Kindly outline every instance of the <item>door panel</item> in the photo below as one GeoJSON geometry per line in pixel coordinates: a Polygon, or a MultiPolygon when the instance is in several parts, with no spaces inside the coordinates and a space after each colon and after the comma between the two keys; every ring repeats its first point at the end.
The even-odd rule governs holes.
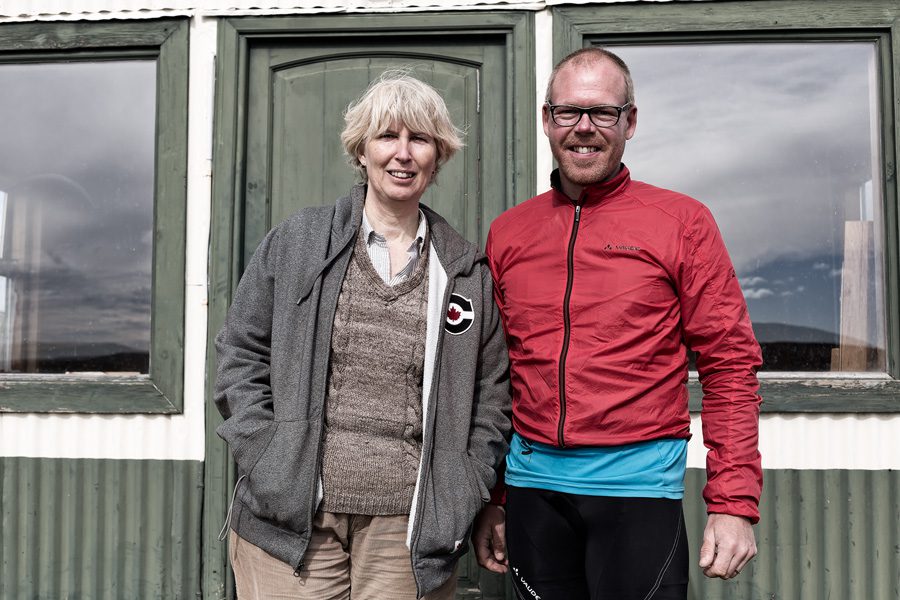
{"type": "MultiPolygon", "coordinates": [[[[534,13],[512,10],[374,14],[256,16],[219,19],[218,30],[209,279],[208,348],[210,358],[215,354],[214,337],[224,323],[232,295],[249,256],[269,227],[302,205],[329,204],[348,191],[354,176],[339,147],[343,111],[384,68],[412,64],[418,76],[435,84],[444,95],[457,125],[467,129],[466,148],[447,165],[426,199],[480,246],[489,223],[503,210],[535,194],[534,13]]],[[[222,421],[214,406],[215,360],[207,361],[207,432],[204,477],[202,586],[204,597],[235,598],[224,545],[217,538],[236,478],[231,456],[214,431],[222,421]]],[[[513,597],[505,579],[478,569],[471,554],[459,564],[459,600],[509,600],[513,597]]]]}
{"type": "MultiPolygon", "coordinates": [[[[331,204],[354,184],[357,176],[346,160],[340,140],[346,106],[361,95],[369,84],[389,68],[410,68],[417,77],[435,87],[443,95],[454,123],[465,132],[465,147],[443,167],[436,181],[423,195],[422,202],[438,211],[467,238],[482,247],[489,223],[508,206],[508,101],[504,38],[485,36],[476,44],[448,37],[430,40],[430,44],[389,42],[379,38],[349,39],[345,42],[312,44],[282,41],[256,45],[249,51],[244,192],[243,208],[241,253],[245,264],[268,229],[302,207],[331,204]],[[490,82],[490,93],[483,93],[482,82],[490,82]]],[[[459,564],[460,598],[498,598],[504,592],[504,580],[479,570],[472,557],[459,564]]]]}
{"type": "Polygon", "coordinates": [[[459,44],[450,39],[435,40],[436,44],[392,44],[382,41],[353,39],[344,44],[316,45],[282,43],[257,47],[250,51],[247,145],[243,259],[247,260],[267,230],[303,206],[326,205],[346,194],[357,178],[343,153],[339,137],[344,125],[343,114],[349,103],[359,97],[369,83],[389,68],[409,68],[415,76],[434,86],[443,95],[455,124],[465,132],[465,147],[441,169],[436,182],[426,192],[421,201],[439,212],[468,239],[482,245],[489,221],[504,209],[506,202],[506,179],[503,165],[507,129],[503,109],[505,101],[504,49],[501,43],[459,44]],[[492,81],[491,95],[481,94],[481,81],[492,81]],[[485,117],[493,119],[486,126],[485,117]]]}

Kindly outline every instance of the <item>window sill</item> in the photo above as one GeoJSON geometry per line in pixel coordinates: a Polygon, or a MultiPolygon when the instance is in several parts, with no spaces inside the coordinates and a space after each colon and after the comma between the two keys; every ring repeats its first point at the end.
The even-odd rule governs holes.
{"type": "Polygon", "coordinates": [[[104,376],[100,377],[81,375],[61,376],[37,375],[33,376],[0,376],[0,413],[73,413],[96,414],[177,414],[182,411],[146,375],[134,376],[104,376]]]}
{"type": "MultiPolygon", "coordinates": [[[[760,394],[763,399],[761,413],[900,413],[900,381],[885,377],[796,377],[760,378],[760,394]]],[[[693,412],[700,411],[702,390],[699,382],[693,373],[688,385],[690,396],[689,408],[693,412]]]]}

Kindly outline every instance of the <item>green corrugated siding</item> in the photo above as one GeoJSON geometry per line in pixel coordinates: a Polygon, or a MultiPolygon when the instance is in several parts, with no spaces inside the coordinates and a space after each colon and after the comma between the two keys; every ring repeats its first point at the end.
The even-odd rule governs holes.
{"type": "MultiPolygon", "coordinates": [[[[756,529],[759,554],[736,580],[727,581],[706,579],[696,566],[706,517],[701,495],[706,472],[689,468],[686,479],[685,516],[689,534],[692,570],[688,600],[900,600],[900,471],[824,470],[766,470],[760,522],[756,529]]],[[[461,570],[462,587],[458,599],[514,600],[509,586],[497,578],[475,570],[467,560],[461,570]]]]}
{"type": "Polygon", "coordinates": [[[203,463],[193,461],[58,459],[0,458],[0,600],[50,599],[164,599],[199,598],[200,585],[200,533],[203,475],[203,463]]]}
{"type": "MultiPolygon", "coordinates": [[[[766,470],[760,522],[756,530],[759,554],[738,578],[728,582],[707,580],[696,569],[692,572],[691,599],[728,600],[900,600],[900,471],[826,470],[766,470]]],[[[696,554],[700,546],[705,515],[699,494],[706,479],[703,471],[691,469],[687,477],[686,518],[690,532],[692,557],[696,554]]]]}
{"type": "MultiPolygon", "coordinates": [[[[200,597],[200,528],[202,489],[202,463],[189,461],[86,460],[2,458],[0,468],[0,600],[49,599],[175,599],[200,597]]],[[[736,581],[706,580],[694,567],[689,600],[900,600],[900,471],[829,471],[767,470],[762,506],[762,520],[756,531],[760,554],[736,581]]],[[[692,563],[696,562],[705,516],[700,494],[705,477],[701,470],[691,469],[687,475],[686,517],[689,530],[692,563]]],[[[479,598],[471,583],[482,589],[486,599],[512,598],[506,585],[466,566],[460,574],[469,591],[460,597],[479,598]]]]}

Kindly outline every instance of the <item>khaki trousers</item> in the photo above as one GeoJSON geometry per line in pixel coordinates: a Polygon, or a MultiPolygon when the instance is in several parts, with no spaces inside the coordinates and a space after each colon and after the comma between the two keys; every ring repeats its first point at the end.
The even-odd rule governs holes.
{"type": "MultiPolygon", "coordinates": [[[[231,531],[229,539],[229,556],[235,575],[238,600],[296,599],[304,600],[416,600],[416,591],[409,551],[405,546],[408,516],[370,516],[328,513],[319,511],[314,520],[312,537],[304,559],[304,566],[299,577],[293,576],[294,567],[275,558],[231,531]]],[[[425,596],[425,600],[453,600],[456,589],[456,572],[439,590],[425,596]]]]}

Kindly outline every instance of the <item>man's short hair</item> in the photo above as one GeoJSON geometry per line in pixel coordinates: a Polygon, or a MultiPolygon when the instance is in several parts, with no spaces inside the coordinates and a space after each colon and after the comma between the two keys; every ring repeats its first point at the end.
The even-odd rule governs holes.
{"type": "Polygon", "coordinates": [[[409,69],[393,69],[384,72],[379,78],[372,82],[360,98],[349,105],[344,115],[345,127],[341,135],[341,140],[349,162],[363,180],[367,180],[366,172],[359,159],[367,142],[393,126],[404,125],[412,131],[429,135],[434,139],[437,148],[436,171],[451,158],[453,154],[463,146],[462,133],[451,121],[447,107],[441,95],[431,86],[411,76],[409,69]]]}
{"type": "Polygon", "coordinates": [[[633,104],[635,100],[633,82],[629,68],[626,64],[618,55],[604,48],[593,46],[589,46],[572,52],[555,65],[550,75],[546,91],[545,100],[552,103],[552,88],[558,73],[563,67],[571,64],[584,65],[605,60],[609,61],[619,68],[625,78],[626,94],[625,102],[633,104]]]}

